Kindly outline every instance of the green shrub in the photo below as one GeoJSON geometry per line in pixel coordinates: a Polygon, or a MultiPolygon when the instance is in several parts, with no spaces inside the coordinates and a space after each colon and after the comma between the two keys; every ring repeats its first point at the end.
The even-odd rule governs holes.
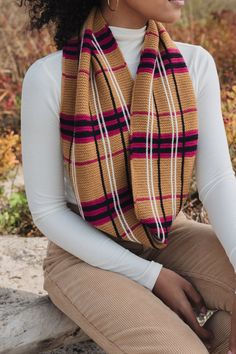
{"type": "Polygon", "coordinates": [[[18,189],[18,190],[11,193],[10,197],[7,197],[4,190],[4,187],[0,186],[0,198],[1,202],[0,207],[0,235],[7,234],[19,234],[22,236],[30,236],[36,234],[40,236],[42,235],[39,230],[38,231],[32,221],[32,218],[28,206],[26,195],[23,187],[18,189]]]}

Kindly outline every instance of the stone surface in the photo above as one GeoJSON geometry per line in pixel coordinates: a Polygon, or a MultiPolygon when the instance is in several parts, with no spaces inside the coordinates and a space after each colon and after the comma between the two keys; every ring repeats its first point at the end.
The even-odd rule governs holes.
{"type": "MultiPolygon", "coordinates": [[[[51,328],[50,323],[50,316],[59,319],[59,323],[57,326],[56,337],[61,333],[57,339],[57,349],[49,350],[50,345],[54,345],[52,341],[48,341],[49,346],[39,353],[45,354],[88,353],[95,353],[104,354],[103,350],[91,340],[81,342],[82,337],[80,332],[77,338],[78,326],[59,311],[48,299],[47,293],[43,288],[43,275],[42,262],[46,254],[47,242],[47,237],[39,237],[27,238],[14,235],[0,236],[0,247],[1,251],[0,260],[0,327],[5,329],[1,330],[0,339],[0,353],[7,353],[3,349],[3,345],[6,345],[9,340],[12,343],[19,343],[17,336],[21,336],[24,340],[35,334],[28,320],[24,321],[24,317],[28,318],[30,311],[35,315],[30,318],[38,317],[37,310],[42,315],[36,319],[41,320],[50,310],[50,315],[48,319],[45,323],[51,328]],[[64,338],[61,324],[65,325],[64,338]],[[14,337],[18,328],[20,332],[14,337]],[[12,328],[14,334],[9,335],[12,328]],[[23,335],[28,331],[29,335],[23,335]],[[21,328],[19,328],[19,323],[21,324],[21,328]],[[75,343],[78,339],[80,342],[75,343]]],[[[8,351],[9,354],[12,353],[16,354],[18,351],[8,351]]],[[[43,334],[40,329],[41,336],[38,340],[42,340],[43,334]]]]}

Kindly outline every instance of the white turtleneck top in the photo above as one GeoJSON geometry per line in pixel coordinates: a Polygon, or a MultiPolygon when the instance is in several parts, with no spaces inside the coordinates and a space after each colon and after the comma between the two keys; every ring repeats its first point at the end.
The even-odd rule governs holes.
{"type": "MultiPolygon", "coordinates": [[[[64,167],[60,144],[59,114],[60,114],[62,58],[62,51],[59,50],[35,61],[28,69],[23,80],[21,108],[21,132],[23,169],[25,186],[28,203],[35,224],[44,235],[59,246],[75,256],[94,266],[107,270],[117,272],[134,280],[152,290],[163,266],[157,262],[144,259],[118,244],[78,216],[67,207],[66,201],[77,204],[71,184],[64,167]]],[[[208,214],[209,219],[232,264],[236,271],[236,181],[230,158],[221,109],[220,84],[214,59],[208,51],[201,46],[174,41],[185,59],[191,77],[196,95],[199,120],[199,137],[196,161],[196,177],[199,196],[208,214]]],[[[113,26],[109,25],[134,78],[140,58],[140,52],[146,28],[131,29],[113,26]]]]}

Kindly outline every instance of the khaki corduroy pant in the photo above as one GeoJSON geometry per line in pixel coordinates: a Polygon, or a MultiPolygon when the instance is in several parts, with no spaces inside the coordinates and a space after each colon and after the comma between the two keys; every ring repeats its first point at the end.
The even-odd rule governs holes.
{"type": "Polygon", "coordinates": [[[57,307],[69,317],[93,340],[109,354],[172,354],[201,354],[208,353],[227,354],[229,347],[229,340],[231,324],[231,314],[236,282],[233,268],[211,225],[191,220],[181,211],[171,227],[168,246],[161,250],[150,248],[138,252],[130,246],[131,251],[146,259],[154,260],[173,270],[191,282],[203,297],[208,309],[218,309],[204,325],[212,330],[215,335],[210,347],[200,339],[196,333],[171,309],[148,289],[127,277],[115,272],[104,270],[86,263],[49,241],[47,252],[43,265],[44,275],[44,288],[48,293],[51,300],[57,307]]]}

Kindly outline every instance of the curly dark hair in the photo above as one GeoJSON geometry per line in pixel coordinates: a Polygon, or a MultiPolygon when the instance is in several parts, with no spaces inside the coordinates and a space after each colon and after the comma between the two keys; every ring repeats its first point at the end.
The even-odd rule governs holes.
{"type": "Polygon", "coordinates": [[[56,46],[58,50],[62,49],[63,45],[67,42],[67,40],[73,36],[77,35],[80,31],[84,22],[93,6],[100,6],[102,0],[18,0],[21,2],[17,4],[21,7],[25,6],[28,10],[30,21],[30,30],[36,29],[38,31],[45,26],[52,25],[54,26],[54,41],[56,46]]]}

